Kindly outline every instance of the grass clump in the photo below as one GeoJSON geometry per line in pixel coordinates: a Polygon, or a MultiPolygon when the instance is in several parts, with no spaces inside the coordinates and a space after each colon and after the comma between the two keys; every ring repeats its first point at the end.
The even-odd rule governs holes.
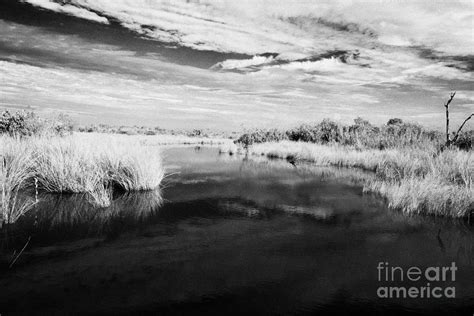
{"type": "Polygon", "coordinates": [[[32,137],[24,138],[5,136],[0,136],[0,144],[5,161],[0,180],[5,193],[2,197],[2,210],[13,207],[9,201],[21,189],[36,182],[40,191],[54,193],[86,193],[93,204],[99,207],[106,207],[110,205],[113,191],[140,191],[156,189],[160,185],[164,172],[158,147],[147,146],[143,144],[119,135],[86,135],[74,134],[63,137],[56,136],[46,137],[32,137]]]}
{"type": "Polygon", "coordinates": [[[376,178],[366,184],[366,190],[379,193],[387,198],[389,205],[393,208],[400,209],[407,213],[441,215],[453,217],[468,217],[474,209],[474,188],[472,184],[474,172],[474,161],[472,157],[472,152],[467,152],[456,149],[450,149],[436,154],[421,151],[407,150],[396,155],[390,160],[385,160],[381,162],[376,170],[376,178]]]}
{"type": "Polygon", "coordinates": [[[37,154],[37,162],[35,169],[42,188],[49,192],[66,192],[70,193],[93,192],[103,197],[108,188],[118,189],[124,191],[134,191],[151,190],[158,187],[164,175],[164,171],[161,162],[161,156],[157,147],[145,146],[132,140],[116,135],[78,135],[62,138],[56,138],[52,141],[45,139],[32,140],[37,154]]]}
{"type": "Polygon", "coordinates": [[[25,213],[35,204],[34,200],[27,198],[24,196],[19,196],[19,192],[34,175],[31,159],[32,150],[25,144],[16,139],[4,137],[0,137],[0,226],[4,223],[14,223],[19,217],[25,213]]]}
{"type": "Polygon", "coordinates": [[[439,215],[453,217],[467,217],[473,209],[474,198],[473,197],[473,188],[469,186],[456,186],[430,175],[423,178],[409,177],[411,178],[404,178],[397,182],[372,181],[366,184],[364,190],[378,193],[387,198],[390,208],[399,209],[408,214],[422,214],[439,215]]]}

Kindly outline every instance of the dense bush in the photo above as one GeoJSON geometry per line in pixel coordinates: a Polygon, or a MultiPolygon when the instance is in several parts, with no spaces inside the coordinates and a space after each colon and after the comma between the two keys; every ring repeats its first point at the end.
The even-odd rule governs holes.
{"type": "Polygon", "coordinates": [[[270,142],[274,142],[288,139],[288,136],[286,132],[275,129],[264,130],[262,129],[258,129],[256,130],[247,132],[240,136],[236,141],[236,143],[240,143],[246,148],[251,145],[255,143],[270,142]]]}
{"type": "Polygon", "coordinates": [[[454,145],[461,149],[467,150],[471,150],[474,149],[474,130],[469,130],[471,131],[467,131],[460,134],[454,145]]]}
{"type": "Polygon", "coordinates": [[[398,118],[391,118],[387,123],[387,125],[398,125],[403,123],[402,119],[398,118]]]}
{"type": "Polygon", "coordinates": [[[332,121],[328,119],[324,119],[323,121],[318,124],[313,126],[304,124],[296,128],[290,130],[286,132],[289,140],[296,141],[300,141],[318,143],[323,143],[340,142],[342,138],[342,129],[337,123],[332,121]]]}
{"type": "Polygon", "coordinates": [[[49,133],[63,136],[71,133],[73,129],[73,122],[66,116],[61,114],[54,119],[48,120],[40,118],[33,112],[19,111],[12,113],[5,109],[0,115],[0,134],[8,134],[12,136],[17,136],[22,137],[49,133]]]}
{"type": "Polygon", "coordinates": [[[317,142],[316,128],[313,126],[306,124],[304,124],[289,130],[286,133],[289,139],[289,140],[294,141],[313,142],[317,142]]]}
{"type": "Polygon", "coordinates": [[[0,116],[0,133],[5,133],[10,135],[23,136],[30,136],[37,133],[41,130],[42,123],[38,117],[32,112],[18,111],[15,113],[11,113],[8,111],[3,111],[0,116]]]}
{"type": "MultiPolygon", "coordinates": [[[[322,144],[335,143],[354,147],[357,149],[364,149],[368,148],[379,149],[406,147],[429,148],[438,149],[442,147],[444,143],[444,138],[442,132],[428,130],[417,124],[403,122],[402,120],[397,118],[391,119],[385,125],[378,127],[359,117],[355,119],[353,124],[349,125],[342,125],[328,119],[314,125],[304,124],[286,131],[274,129],[268,130],[259,129],[252,131],[248,131],[239,137],[235,142],[241,144],[245,147],[256,143],[271,142],[276,142],[284,140],[298,141],[322,144]]],[[[468,150],[473,148],[474,131],[463,132],[455,144],[457,147],[468,150]]]]}
{"type": "Polygon", "coordinates": [[[44,128],[47,130],[45,131],[50,130],[54,133],[63,136],[68,135],[72,133],[74,129],[74,123],[67,115],[61,114],[55,118],[51,120],[47,120],[43,121],[44,123],[44,128]]]}

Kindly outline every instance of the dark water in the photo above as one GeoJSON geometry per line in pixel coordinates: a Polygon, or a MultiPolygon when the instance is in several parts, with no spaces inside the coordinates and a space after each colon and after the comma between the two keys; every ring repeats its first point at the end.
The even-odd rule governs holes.
{"type": "Polygon", "coordinates": [[[215,149],[182,148],[165,150],[169,176],[162,191],[114,197],[112,207],[96,210],[81,196],[43,196],[36,209],[12,226],[2,230],[2,262],[0,273],[0,314],[178,314],[339,314],[350,315],[358,312],[370,315],[431,314],[473,315],[474,311],[474,228],[468,223],[429,217],[410,217],[387,209],[378,197],[363,194],[361,187],[354,178],[371,175],[352,170],[312,167],[300,165],[296,168],[284,161],[253,160],[219,155],[215,149]],[[426,281],[419,283],[408,282],[388,283],[378,282],[378,262],[387,262],[392,266],[408,267],[450,266],[454,261],[458,269],[455,282],[431,282],[431,286],[455,287],[456,298],[379,298],[376,290],[381,286],[426,286],[426,281]],[[8,268],[14,258],[27,242],[25,250],[12,267],[8,268]]]}

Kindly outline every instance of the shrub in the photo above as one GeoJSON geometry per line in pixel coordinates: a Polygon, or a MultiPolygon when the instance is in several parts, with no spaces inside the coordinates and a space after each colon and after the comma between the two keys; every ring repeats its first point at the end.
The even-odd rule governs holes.
{"type": "Polygon", "coordinates": [[[386,125],[398,125],[403,123],[402,119],[398,118],[393,118],[389,119],[389,120],[386,125]]]}
{"type": "Polygon", "coordinates": [[[62,136],[71,135],[74,129],[74,124],[72,120],[67,115],[63,114],[59,114],[56,118],[50,121],[49,122],[51,130],[56,134],[62,136]]]}
{"type": "Polygon", "coordinates": [[[122,126],[118,129],[118,133],[120,134],[131,135],[136,135],[137,133],[136,129],[132,127],[122,126]]]}
{"type": "MultiPolygon", "coordinates": [[[[423,148],[431,152],[441,149],[443,142],[443,137],[441,132],[428,130],[417,124],[405,123],[400,119],[391,119],[387,124],[380,127],[375,126],[363,118],[357,117],[352,125],[341,125],[333,121],[326,119],[316,125],[304,124],[286,131],[274,129],[268,130],[258,129],[246,132],[239,137],[235,142],[241,144],[245,147],[255,144],[266,142],[274,142],[286,140],[306,142],[322,144],[335,143],[354,147],[359,150],[366,149],[379,149],[413,147],[416,148],[423,148]]],[[[455,145],[462,149],[468,150],[472,149],[474,131],[462,133],[455,145]]]]}
{"type": "Polygon", "coordinates": [[[6,110],[1,113],[0,118],[0,133],[6,133],[12,136],[30,136],[39,132],[42,128],[43,123],[33,112],[19,111],[12,113],[6,110]]]}
{"type": "Polygon", "coordinates": [[[316,142],[317,140],[317,136],[315,131],[315,127],[307,124],[303,124],[299,126],[286,132],[287,133],[289,140],[295,141],[312,142],[316,142]]]}
{"type": "Polygon", "coordinates": [[[322,122],[317,125],[316,126],[316,133],[318,141],[323,144],[334,142],[340,142],[341,140],[341,129],[337,123],[328,119],[324,119],[322,122]]]}
{"type": "Polygon", "coordinates": [[[454,144],[453,145],[463,150],[472,150],[474,147],[474,130],[469,130],[471,131],[466,131],[460,134],[458,138],[454,144]]]}
{"type": "Polygon", "coordinates": [[[157,131],[155,130],[147,130],[144,134],[148,136],[152,136],[157,134],[157,131]]]}
{"type": "Polygon", "coordinates": [[[44,134],[54,134],[62,136],[71,134],[73,130],[73,122],[68,116],[61,114],[55,118],[49,120],[38,117],[34,112],[18,111],[14,113],[10,113],[7,109],[0,114],[0,134],[8,134],[11,136],[23,137],[44,134]]]}
{"type": "Polygon", "coordinates": [[[266,130],[262,129],[255,129],[257,130],[247,132],[240,136],[236,141],[236,143],[240,143],[246,148],[251,145],[255,143],[270,142],[279,141],[288,139],[288,136],[286,132],[275,129],[266,130]]]}
{"type": "Polygon", "coordinates": [[[196,137],[203,136],[203,131],[199,129],[195,129],[191,132],[189,132],[188,131],[187,136],[193,137],[196,137]]]}

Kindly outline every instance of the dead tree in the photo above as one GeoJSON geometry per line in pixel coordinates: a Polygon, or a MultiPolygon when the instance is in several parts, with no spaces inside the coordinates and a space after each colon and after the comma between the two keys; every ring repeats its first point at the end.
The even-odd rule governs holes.
{"type": "Polygon", "coordinates": [[[451,92],[450,98],[446,103],[444,106],[446,110],[446,146],[448,147],[450,144],[451,143],[449,129],[449,106],[453,99],[456,93],[457,92],[453,92],[452,94],[451,92]]]}
{"type": "Polygon", "coordinates": [[[457,141],[464,125],[474,116],[474,113],[467,117],[458,129],[456,133],[455,134],[454,133],[452,138],[451,138],[449,130],[449,106],[453,99],[456,94],[456,92],[451,92],[450,97],[444,106],[446,110],[446,142],[445,146],[448,147],[457,141]]]}

